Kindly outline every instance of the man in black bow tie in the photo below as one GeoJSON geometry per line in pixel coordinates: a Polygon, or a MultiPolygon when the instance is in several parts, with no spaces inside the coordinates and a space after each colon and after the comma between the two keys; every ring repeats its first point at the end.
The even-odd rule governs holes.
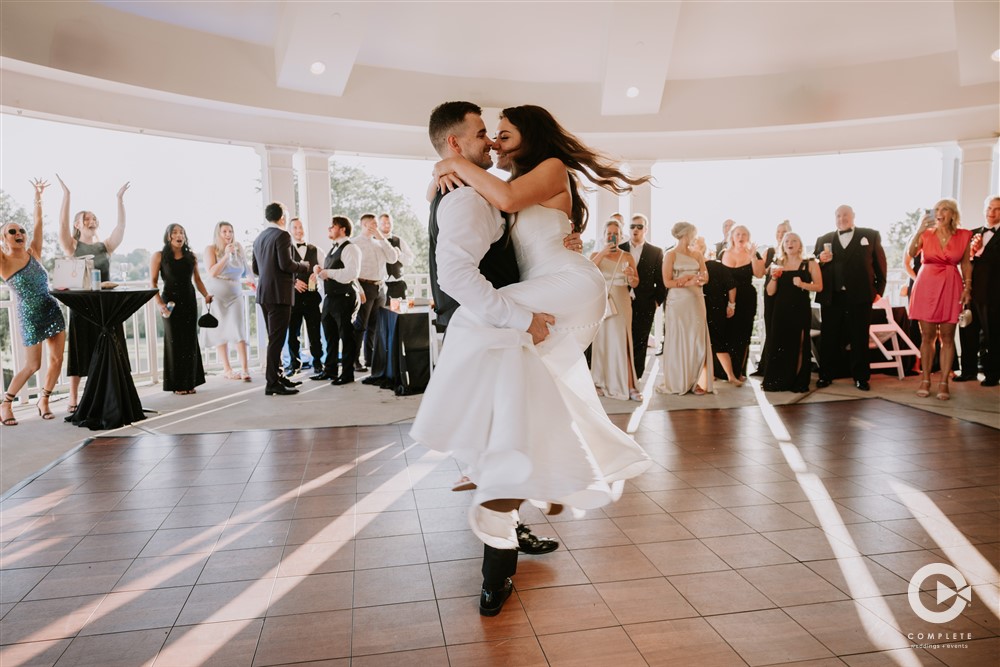
{"type": "Polygon", "coordinates": [[[358,283],[362,262],[362,251],[349,239],[353,226],[352,221],[344,216],[334,216],[328,229],[328,235],[333,244],[321,270],[319,266],[314,268],[317,280],[323,280],[325,297],[322,310],[322,320],[326,341],[326,355],[321,372],[311,376],[310,380],[331,380],[334,385],[348,384],[354,381],[355,364],[357,357],[356,337],[353,323],[360,307],[360,287],[358,283]],[[338,347],[340,370],[338,374],[338,347]]]}
{"type": "Polygon", "coordinates": [[[879,234],[876,230],[854,227],[855,214],[851,206],[843,205],[836,210],[836,231],[819,237],[815,246],[823,277],[823,290],[818,293],[817,300],[821,306],[820,372],[817,387],[822,388],[831,384],[841,363],[846,345],[850,343],[850,366],[855,385],[859,390],[868,391],[870,377],[869,354],[869,333],[872,305],[883,293],[886,285],[887,265],[879,234]]]}
{"type": "Polygon", "coordinates": [[[977,380],[978,362],[980,347],[980,330],[986,346],[983,355],[985,378],[981,384],[987,387],[1000,386],[1000,239],[995,238],[1000,234],[1000,195],[992,195],[987,199],[985,209],[986,225],[973,230],[972,244],[970,248],[972,267],[971,308],[974,315],[970,325],[959,330],[962,349],[961,362],[962,373],[955,381],[977,380]]]}
{"type": "Polygon", "coordinates": [[[305,321],[312,361],[312,367],[318,374],[323,371],[322,360],[323,347],[320,332],[320,309],[321,297],[316,288],[316,281],[312,270],[319,264],[317,247],[306,242],[304,227],[299,218],[293,218],[290,223],[290,232],[294,242],[295,259],[307,262],[309,266],[308,272],[296,273],[294,285],[295,293],[291,312],[287,342],[290,360],[287,372],[296,373],[303,365],[300,359],[300,334],[303,320],[305,321]]]}

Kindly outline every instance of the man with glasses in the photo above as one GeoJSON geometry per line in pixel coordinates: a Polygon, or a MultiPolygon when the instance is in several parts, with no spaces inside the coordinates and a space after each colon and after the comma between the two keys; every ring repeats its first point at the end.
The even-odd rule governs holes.
{"type": "Polygon", "coordinates": [[[341,385],[354,382],[355,364],[357,357],[357,344],[353,323],[360,307],[360,288],[358,284],[362,261],[362,252],[350,238],[353,226],[352,221],[344,216],[334,216],[328,230],[328,236],[333,244],[323,263],[323,268],[315,267],[316,280],[323,280],[325,298],[322,309],[322,323],[326,344],[326,355],[321,372],[309,377],[314,381],[332,380],[331,385],[341,385]],[[339,347],[340,369],[337,373],[339,347]]]}
{"type": "Polygon", "coordinates": [[[656,309],[665,301],[666,292],[662,276],[663,250],[645,241],[646,234],[649,226],[648,219],[643,214],[634,214],[629,226],[630,240],[620,245],[620,249],[629,252],[636,261],[639,284],[631,289],[633,301],[632,310],[633,355],[636,377],[641,379],[644,369],[649,336],[653,323],[656,309]]]}

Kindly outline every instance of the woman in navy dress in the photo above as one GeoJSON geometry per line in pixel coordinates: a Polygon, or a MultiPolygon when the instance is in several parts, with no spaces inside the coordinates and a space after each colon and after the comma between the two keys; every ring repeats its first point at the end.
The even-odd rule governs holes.
{"type": "Polygon", "coordinates": [[[164,331],[164,371],[163,390],[183,395],[196,393],[195,387],[206,382],[197,331],[198,306],[195,294],[195,286],[203,296],[207,304],[212,302],[212,296],[207,290],[199,274],[195,255],[190,249],[184,228],[178,224],[169,224],[165,232],[163,249],[154,253],[151,259],[151,279],[153,288],[159,289],[158,279],[162,275],[164,282],[163,291],[155,296],[163,317],[164,331]]]}
{"type": "Polygon", "coordinates": [[[48,347],[48,365],[37,404],[39,415],[49,421],[55,417],[49,408],[49,399],[62,368],[63,352],[65,345],[65,323],[59,304],[50,296],[48,276],[41,264],[41,254],[43,239],[42,194],[48,183],[36,178],[32,183],[35,191],[34,204],[34,228],[29,245],[27,231],[15,222],[4,224],[0,231],[0,276],[15,296],[20,333],[26,352],[26,362],[23,368],[12,378],[0,403],[0,424],[12,426],[18,423],[13,414],[13,401],[26,382],[41,368],[42,342],[48,347]]]}
{"type": "MultiPolygon", "coordinates": [[[[123,198],[130,185],[127,181],[117,193],[117,225],[105,241],[99,241],[98,232],[100,224],[95,213],[83,209],[74,216],[71,230],[69,219],[70,205],[70,192],[64,181],[56,174],[64,194],[60,216],[59,242],[66,255],[74,257],[93,256],[94,268],[100,271],[102,281],[110,281],[110,257],[122,242],[125,231],[125,211],[123,198]]],[[[67,370],[70,386],[68,412],[75,413],[78,403],[80,378],[88,375],[90,364],[100,333],[100,326],[71,311],[69,316],[67,370]]],[[[125,341],[123,329],[120,338],[125,341]]]]}

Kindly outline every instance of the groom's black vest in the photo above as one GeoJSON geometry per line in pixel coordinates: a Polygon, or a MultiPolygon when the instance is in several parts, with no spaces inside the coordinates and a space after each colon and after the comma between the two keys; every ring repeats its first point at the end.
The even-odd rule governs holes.
{"type": "MultiPolygon", "coordinates": [[[[520,277],[513,246],[509,242],[509,225],[505,225],[505,229],[501,238],[492,244],[480,262],[478,267],[482,275],[497,289],[518,282],[520,277]]],[[[440,203],[445,195],[438,192],[430,207],[430,216],[428,225],[429,239],[429,263],[431,287],[437,319],[438,328],[446,327],[452,315],[459,305],[451,296],[441,290],[438,284],[436,250],[438,232],[437,211],[440,203]]],[[[467,220],[459,224],[467,224],[467,220]]]]}

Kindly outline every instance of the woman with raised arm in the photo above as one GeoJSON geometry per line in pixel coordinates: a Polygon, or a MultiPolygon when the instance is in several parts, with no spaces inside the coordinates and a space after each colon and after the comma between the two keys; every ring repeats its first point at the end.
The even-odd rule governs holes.
{"type": "Polygon", "coordinates": [[[39,415],[46,420],[54,419],[54,415],[49,408],[49,399],[61,371],[66,336],[64,319],[58,303],[50,296],[48,275],[41,264],[43,236],[42,195],[49,183],[36,178],[32,183],[34,190],[34,227],[29,245],[27,231],[15,222],[4,224],[0,231],[0,276],[15,296],[20,332],[26,351],[26,362],[23,368],[12,378],[0,403],[0,423],[6,426],[18,425],[13,413],[13,403],[18,393],[31,376],[41,368],[42,342],[48,347],[48,366],[37,404],[39,415]]]}
{"type": "Polygon", "coordinates": [[[154,253],[151,258],[151,284],[154,289],[159,289],[158,279],[162,275],[164,282],[163,291],[154,297],[160,309],[164,328],[164,369],[163,390],[181,395],[196,394],[195,387],[206,382],[197,332],[198,307],[195,292],[195,286],[209,305],[213,299],[199,275],[196,256],[190,249],[185,229],[180,224],[169,224],[164,234],[162,250],[154,253]]]}
{"type": "MultiPolygon", "coordinates": [[[[70,223],[70,191],[65,182],[56,174],[64,194],[60,213],[59,242],[64,252],[71,257],[93,256],[94,268],[101,272],[101,281],[110,281],[110,257],[123,241],[126,223],[124,196],[130,185],[127,181],[117,192],[117,225],[105,241],[100,241],[98,231],[100,223],[92,211],[82,210],[74,215],[72,229],[70,223]]],[[[80,378],[88,375],[92,356],[100,333],[100,326],[71,311],[69,320],[67,373],[70,383],[69,412],[75,412],[78,404],[80,378]]],[[[126,340],[122,331],[121,339],[126,340]]]]}
{"type": "Polygon", "coordinates": [[[206,347],[216,347],[218,357],[224,368],[224,378],[233,380],[252,381],[248,365],[245,302],[243,296],[242,280],[248,271],[245,249],[236,241],[233,227],[229,222],[221,221],[215,227],[212,245],[205,249],[205,263],[208,275],[205,282],[214,297],[215,314],[219,323],[219,327],[200,330],[201,344],[206,347]],[[233,371],[229,357],[229,343],[235,343],[242,371],[233,371]]]}
{"type": "MultiPolygon", "coordinates": [[[[500,549],[517,549],[516,510],[523,498],[548,502],[555,512],[563,504],[585,510],[602,506],[619,496],[625,480],[643,472],[651,463],[642,448],[612,423],[602,408],[582,352],[592,343],[606,311],[607,291],[601,271],[588,259],[564,246],[566,235],[584,229],[588,212],[578,187],[578,175],[619,194],[649,178],[630,179],[612,162],[582,144],[541,107],[525,106],[503,109],[495,142],[488,140],[477,107],[436,134],[434,114],[431,121],[431,139],[444,159],[434,167],[444,189],[468,183],[491,205],[510,214],[509,229],[521,281],[499,288],[499,295],[525,311],[555,317],[548,336],[536,346],[526,332],[491,325],[465,304],[451,314],[444,347],[410,435],[432,449],[452,452],[476,487],[469,520],[473,530],[487,545],[500,549]],[[467,132],[478,137],[469,143],[486,150],[476,155],[482,164],[490,165],[489,147],[497,149],[499,167],[511,172],[508,182],[489,174],[450,143],[467,132]],[[459,399],[464,406],[458,415],[453,407],[459,399]]],[[[445,208],[456,193],[447,195],[434,205],[445,208]]],[[[448,257],[437,244],[437,258],[448,257]]],[[[441,288],[447,294],[449,286],[442,277],[441,288]]]]}

